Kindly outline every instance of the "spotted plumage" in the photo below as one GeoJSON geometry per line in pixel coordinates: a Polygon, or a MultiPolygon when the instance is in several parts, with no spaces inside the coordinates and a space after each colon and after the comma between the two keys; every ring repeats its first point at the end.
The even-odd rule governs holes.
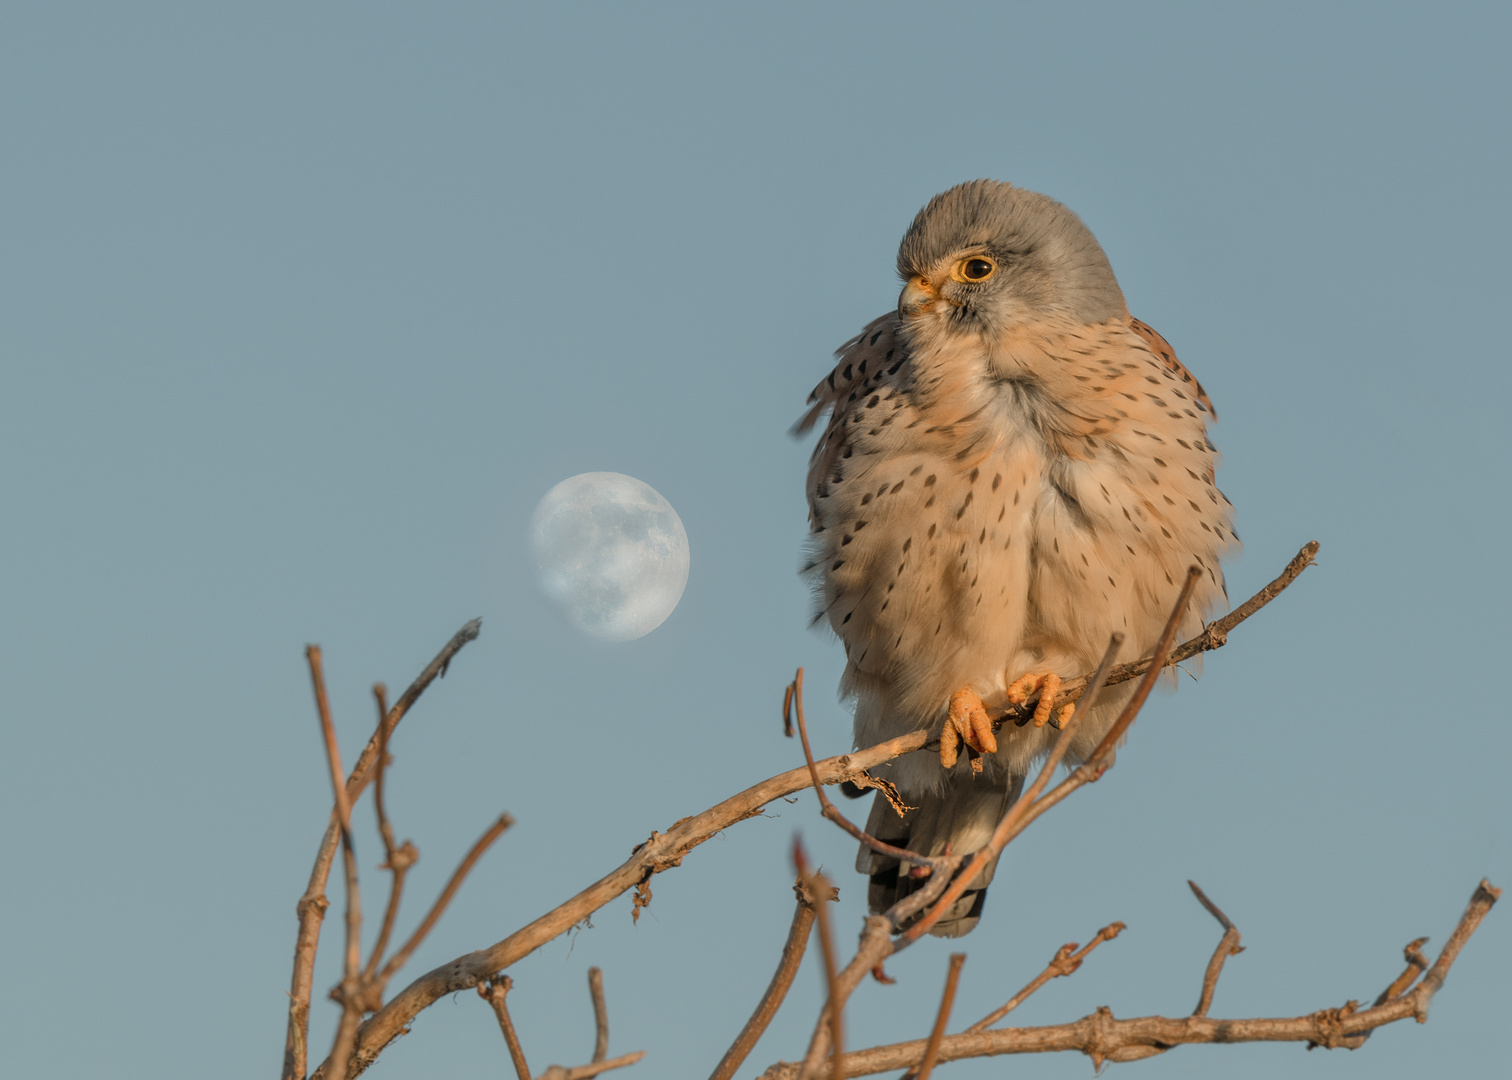
{"type": "MultiPolygon", "coordinates": [[[[1124,660],[1150,651],[1189,564],[1206,571],[1183,631],[1195,633],[1205,615],[1226,603],[1220,559],[1237,544],[1230,505],[1214,484],[1218,456],[1206,429],[1215,416],[1206,394],[1158,333],[1129,316],[1105,255],[1080,220],[1057,202],[1006,184],[979,180],[937,196],[918,216],[900,246],[899,270],[906,283],[899,305],[840,348],[835,370],[816,387],[798,430],[805,432],[828,413],[807,478],[817,618],[828,622],[844,644],[847,660],[842,689],[854,702],[857,745],[943,724],[952,694],[966,687],[990,707],[1002,703],[1013,680],[1035,671],[1074,677],[1093,669],[1113,630],[1125,632],[1124,660]]],[[[978,776],[964,759],[948,770],[937,755],[912,753],[887,773],[912,811],[902,818],[881,798],[871,814],[871,829],[925,855],[980,848],[1036,758],[1049,751],[1054,727],[1004,729],[978,776]]],[[[873,907],[885,907],[911,886],[906,867],[863,850],[858,866],[871,876],[873,907]]],[[[1125,695],[1114,693],[1080,725],[1067,759],[1074,762],[1099,741],[1125,695]]],[[[962,934],[976,924],[991,866],[936,931],[962,934]]]]}

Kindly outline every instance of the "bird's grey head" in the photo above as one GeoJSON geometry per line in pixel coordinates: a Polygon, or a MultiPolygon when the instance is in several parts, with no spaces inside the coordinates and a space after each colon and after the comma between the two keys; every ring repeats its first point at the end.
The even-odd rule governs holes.
{"type": "Polygon", "coordinates": [[[983,179],[964,183],[935,196],[916,216],[900,245],[897,270],[905,283],[898,310],[906,323],[927,324],[947,333],[1000,333],[1016,326],[1049,321],[1093,324],[1126,315],[1125,301],[1106,256],[1090,231],[1072,211],[1050,198],[1003,182],[983,179]]]}

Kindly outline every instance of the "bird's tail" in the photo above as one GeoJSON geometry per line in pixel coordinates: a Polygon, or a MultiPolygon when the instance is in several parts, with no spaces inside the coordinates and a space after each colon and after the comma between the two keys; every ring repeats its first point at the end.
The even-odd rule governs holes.
{"type": "MultiPolygon", "coordinates": [[[[987,844],[996,825],[1022,789],[1022,779],[1016,779],[1008,790],[980,778],[952,776],[942,791],[922,797],[919,806],[900,815],[881,791],[876,793],[866,829],[872,836],[921,855],[971,855],[987,844]]],[[[869,877],[868,902],[871,913],[880,914],[927,883],[925,868],[876,853],[863,845],[858,855],[857,870],[869,877]]],[[[992,882],[998,859],[992,858],[929,932],[937,936],[960,937],[974,929],[980,918],[988,885],[992,882]]]]}

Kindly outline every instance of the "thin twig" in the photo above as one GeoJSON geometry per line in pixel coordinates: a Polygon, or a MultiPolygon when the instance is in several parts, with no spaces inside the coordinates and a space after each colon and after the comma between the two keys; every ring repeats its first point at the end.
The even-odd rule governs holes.
{"type": "MultiPolygon", "coordinates": [[[[307,885],[296,906],[297,930],[289,995],[290,999],[282,1080],[304,1080],[308,1063],[308,1024],[314,964],[323,918],[329,904],[324,892],[338,842],[339,814],[333,809],[315,859],[307,885]]],[[[361,795],[380,744],[380,734],[385,740],[433,680],[441,674],[459,650],[480,633],[481,620],[475,619],[464,625],[442,649],[389,712],[381,729],[371,737],[347,778],[345,787],[349,806],[361,795]]]]}
{"type": "Polygon", "coordinates": [[[1078,970],[1087,955],[1104,942],[1117,937],[1126,927],[1123,922],[1116,922],[1101,929],[1087,945],[1078,949],[1077,943],[1070,943],[1061,947],[1043,971],[1002,1006],[967,1028],[968,1033],[987,1029],[1017,1008],[1034,993],[1052,978],[1068,976],[1078,970]]]}
{"type": "Polygon", "coordinates": [[[1428,937],[1420,937],[1409,943],[1404,949],[1404,958],[1408,965],[1405,971],[1375,1000],[1374,1005],[1379,1006],[1399,996],[1409,988],[1419,974],[1427,970],[1430,964],[1420,949],[1428,941],[1428,937]]]}
{"type": "Polygon", "coordinates": [[[870,835],[849,821],[833,804],[825,794],[816,769],[807,732],[802,693],[804,669],[800,667],[788,689],[785,704],[791,702],[796,713],[797,726],[807,767],[811,778],[813,789],[820,803],[821,815],[832,821],[871,850],[890,857],[930,867],[933,872],[947,866],[948,858],[922,855],[897,847],[870,835]]]}
{"type": "Polygon", "coordinates": [[[1188,880],[1189,887],[1204,908],[1218,920],[1225,931],[1209,962],[1205,973],[1199,1002],[1192,1015],[1205,1018],[1211,1005],[1216,986],[1226,959],[1243,951],[1240,932],[1228,917],[1206,895],[1194,881],[1188,880]]]}
{"type": "MultiPolygon", "coordinates": [[[[388,737],[383,724],[389,712],[386,702],[386,689],[383,683],[374,683],[373,691],[377,706],[380,743],[375,767],[374,799],[379,831],[385,847],[386,857],[383,867],[391,872],[390,890],[380,931],[364,970],[363,979],[371,984],[387,950],[401,901],[408,870],[418,860],[419,852],[408,839],[399,847],[395,846],[393,829],[387,817],[384,795],[384,780],[389,759],[387,748],[388,737]]],[[[382,985],[372,988],[381,997],[382,985]]]]}
{"type": "Polygon", "coordinates": [[[635,1064],[646,1056],[646,1051],[642,1050],[626,1054],[618,1057],[571,1068],[554,1065],[549,1067],[537,1080],[588,1080],[605,1072],[635,1064]]]}
{"type": "Polygon", "coordinates": [[[498,1021],[517,1075],[517,1080],[531,1080],[531,1073],[507,1007],[506,997],[513,984],[509,976],[502,976],[479,983],[476,988],[478,995],[491,1004],[498,1021]]]}
{"type": "Polygon", "coordinates": [[[588,980],[595,1020],[595,1046],[591,1062],[596,1063],[606,1060],[609,1042],[609,1031],[607,1009],[603,986],[602,969],[592,965],[588,970],[588,980]]]}
{"type": "Polygon", "coordinates": [[[935,1022],[927,1043],[924,1055],[917,1072],[918,1080],[928,1080],[937,1061],[940,1046],[951,1013],[956,992],[961,968],[966,958],[965,953],[952,953],[949,960],[949,966],[945,986],[935,1022]]]}
{"type": "Polygon", "coordinates": [[[351,807],[346,794],[339,748],[330,709],[323,673],[322,653],[317,645],[309,645],[306,652],[341,830],[341,841],[345,874],[346,933],[343,978],[336,995],[343,1009],[331,1053],[331,1061],[341,1067],[348,1060],[355,1045],[357,1026],[362,1014],[359,972],[360,965],[361,909],[356,859],[353,846],[350,819],[351,807]]]}
{"type": "MultiPolygon", "coordinates": [[[[1446,945],[1426,975],[1413,989],[1382,1005],[1359,1011],[1355,1003],[1289,1018],[1223,1019],[1195,1016],[1176,1018],[1153,1016],[1119,1020],[1106,1007],[1069,1024],[970,1031],[942,1039],[939,1058],[940,1062],[999,1055],[1077,1051],[1087,1054],[1097,1069],[1105,1062],[1133,1061],[1159,1054],[1177,1045],[1194,1044],[1291,1041],[1331,1048],[1351,1048],[1360,1044],[1361,1037],[1382,1026],[1411,1017],[1425,1022],[1431,1001],[1463,947],[1498,898],[1501,891],[1482,880],[1446,945]]],[[[926,1050],[925,1039],[850,1052],[846,1061],[846,1076],[863,1076],[906,1068],[926,1050]]],[[[793,1063],[778,1063],[762,1074],[761,1080],[799,1080],[803,1067],[793,1063]]]]}
{"type": "Polygon", "coordinates": [[[809,940],[815,919],[816,902],[809,896],[806,879],[800,877],[794,885],[797,901],[792,922],[781,955],[777,969],[755,1010],[711,1075],[710,1080],[730,1080],[759,1040],[782,1004],[799,968],[809,940]]]}
{"type": "Polygon", "coordinates": [[[832,891],[827,879],[818,871],[810,874],[805,853],[799,840],[795,836],[793,848],[793,861],[798,874],[803,880],[810,895],[816,898],[816,912],[827,991],[827,1006],[829,1020],[831,1053],[831,1080],[839,1080],[843,1075],[843,1004],[837,980],[837,966],[828,910],[823,906],[824,900],[832,891]]]}
{"type": "Polygon", "coordinates": [[[484,833],[465,856],[421,923],[385,966],[380,977],[385,982],[406,963],[437,922],[472,868],[486,851],[515,821],[506,813],[500,816],[484,833]]]}

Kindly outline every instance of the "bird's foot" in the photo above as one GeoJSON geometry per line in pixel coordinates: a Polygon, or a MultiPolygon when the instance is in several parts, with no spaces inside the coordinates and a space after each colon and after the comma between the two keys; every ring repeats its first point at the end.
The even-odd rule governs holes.
{"type": "Polygon", "coordinates": [[[940,756],[942,767],[952,769],[958,760],[959,748],[963,742],[970,752],[973,772],[982,772],[979,754],[996,752],[997,744],[990,719],[981,698],[971,688],[963,688],[952,695],[946,721],[941,733],[940,756]]]}
{"type": "MultiPolygon", "coordinates": [[[[1024,704],[1036,691],[1040,694],[1033,718],[1035,727],[1043,727],[1051,718],[1062,681],[1058,674],[1051,672],[1026,674],[1013,682],[1007,689],[1007,700],[1014,705],[1024,704]]],[[[1074,706],[1061,709],[1057,727],[1063,725],[1074,706]]]]}

